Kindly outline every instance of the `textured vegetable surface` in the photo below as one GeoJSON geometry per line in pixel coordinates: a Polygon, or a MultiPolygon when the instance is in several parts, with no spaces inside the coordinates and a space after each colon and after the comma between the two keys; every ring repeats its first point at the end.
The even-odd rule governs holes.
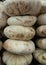
{"type": "Polygon", "coordinates": [[[3,5],[4,7],[3,2],[0,1],[0,28],[4,27],[6,25],[8,16],[4,13],[4,9],[3,5]]]}
{"type": "Polygon", "coordinates": [[[40,12],[41,14],[46,13],[46,0],[40,0],[41,2],[41,11],[40,12]]]}
{"type": "Polygon", "coordinates": [[[41,14],[38,18],[38,22],[36,22],[40,25],[46,25],[46,14],[41,14]]]}
{"type": "Polygon", "coordinates": [[[35,30],[31,27],[18,26],[14,26],[16,25],[12,26],[9,26],[4,29],[4,32],[5,36],[11,39],[24,40],[29,40],[33,38],[35,34],[35,30]]]}
{"type": "Polygon", "coordinates": [[[22,65],[20,64],[25,65],[27,65],[31,63],[33,56],[32,58],[32,54],[26,55],[15,55],[11,53],[7,52],[4,52],[3,54],[3,58],[2,58],[4,63],[7,65],[22,65]]]}
{"type": "Polygon", "coordinates": [[[5,41],[3,46],[5,50],[6,49],[8,51],[9,51],[16,54],[28,54],[33,53],[35,49],[35,45],[34,45],[33,41],[26,41],[14,40],[9,39],[5,41]]]}
{"type": "Polygon", "coordinates": [[[43,26],[39,26],[36,31],[38,36],[45,37],[46,37],[46,25],[41,25],[43,26]]]}
{"type": "Polygon", "coordinates": [[[41,39],[37,40],[36,44],[39,48],[43,49],[46,49],[46,38],[41,39]]]}
{"type": "Polygon", "coordinates": [[[31,26],[35,24],[37,20],[37,17],[35,16],[16,16],[8,18],[8,22],[7,20],[8,25],[18,25],[27,26],[31,26]]]}
{"type": "Polygon", "coordinates": [[[34,53],[34,58],[40,63],[46,65],[46,51],[45,50],[37,49],[36,49],[34,53]]]}
{"type": "Polygon", "coordinates": [[[5,1],[4,2],[4,10],[6,14],[10,16],[21,15],[31,14],[32,15],[36,15],[40,12],[41,6],[41,2],[38,0],[7,0],[5,1]]]}

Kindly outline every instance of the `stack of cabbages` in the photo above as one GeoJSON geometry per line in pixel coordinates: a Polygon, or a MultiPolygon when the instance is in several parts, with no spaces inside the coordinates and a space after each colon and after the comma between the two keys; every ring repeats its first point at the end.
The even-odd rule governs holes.
{"type": "MultiPolygon", "coordinates": [[[[4,36],[5,35],[7,39],[4,41],[3,46],[3,47],[5,50],[3,53],[2,59],[5,64],[8,65],[29,65],[32,61],[33,57],[34,54],[34,58],[40,63],[46,65],[46,37],[45,39],[46,35],[46,1],[44,0],[6,0],[3,2],[1,2],[0,7],[0,29],[4,28],[2,29],[4,29],[3,32],[4,36]],[[35,45],[34,41],[31,40],[35,39],[35,36],[37,36],[37,38],[35,42],[36,42],[36,46],[39,47],[35,49],[35,45]],[[35,32],[35,27],[37,25],[36,31],[35,32]],[[32,52],[33,54],[32,56],[32,52]],[[35,24],[36,22],[36,25],[35,24]]],[[[0,45],[1,47],[0,48],[2,48],[2,41],[0,45]]]]}
{"type": "Polygon", "coordinates": [[[2,29],[6,24],[7,18],[8,16],[3,12],[4,8],[3,10],[3,4],[0,0],[0,65],[1,65],[1,53],[2,45],[3,41],[2,43],[1,39],[3,35],[3,31],[2,30],[4,29],[2,29]]]}

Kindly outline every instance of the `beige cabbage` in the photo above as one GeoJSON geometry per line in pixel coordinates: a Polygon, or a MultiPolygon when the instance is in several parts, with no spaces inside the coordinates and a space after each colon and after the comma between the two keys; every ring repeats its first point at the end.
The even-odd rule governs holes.
{"type": "Polygon", "coordinates": [[[40,26],[36,29],[37,35],[42,37],[46,37],[46,25],[41,25],[43,26],[40,26]]]}
{"type": "Polygon", "coordinates": [[[5,36],[11,39],[24,40],[29,40],[33,38],[35,34],[35,30],[31,27],[18,26],[12,25],[13,26],[9,26],[4,29],[4,32],[5,36]]]}
{"type": "Polygon", "coordinates": [[[39,63],[44,64],[46,65],[46,51],[44,51],[46,50],[36,49],[34,53],[34,57],[39,63]]]}
{"type": "Polygon", "coordinates": [[[38,22],[36,22],[40,25],[46,25],[46,14],[40,14],[42,15],[38,16],[38,22]]]}
{"type": "Polygon", "coordinates": [[[37,40],[36,44],[39,48],[43,49],[46,49],[46,38],[41,39],[37,40]]]}
{"type": "Polygon", "coordinates": [[[0,12],[4,11],[3,10],[3,3],[4,2],[0,1],[0,12]]]}
{"type": "Polygon", "coordinates": [[[11,16],[20,15],[24,15],[28,14],[32,15],[36,15],[40,12],[41,6],[41,2],[38,0],[8,0],[4,1],[4,10],[7,15],[11,16]]]}
{"type": "Polygon", "coordinates": [[[27,65],[31,63],[32,62],[32,58],[33,58],[31,54],[27,55],[15,55],[11,53],[7,52],[4,52],[3,54],[3,58],[2,58],[4,63],[7,65],[27,65]]]}
{"type": "Polygon", "coordinates": [[[5,25],[6,27],[7,19],[7,15],[3,14],[5,13],[0,13],[0,28],[4,27],[5,25]]]}
{"type": "Polygon", "coordinates": [[[0,1],[0,28],[4,27],[6,25],[8,16],[4,13],[4,9],[3,5],[4,7],[3,2],[0,1]]]}
{"type": "Polygon", "coordinates": [[[5,41],[3,45],[4,49],[5,49],[10,52],[17,54],[26,54],[33,53],[35,49],[35,45],[34,45],[33,41],[26,41],[14,40],[9,39],[5,41]]]}
{"type": "Polygon", "coordinates": [[[46,13],[46,0],[40,0],[41,2],[41,9],[40,13],[43,13],[41,14],[46,13]]]}
{"type": "Polygon", "coordinates": [[[33,16],[17,16],[13,17],[8,18],[7,22],[8,24],[9,25],[18,25],[27,26],[31,26],[35,24],[37,20],[37,17],[33,16]]]}

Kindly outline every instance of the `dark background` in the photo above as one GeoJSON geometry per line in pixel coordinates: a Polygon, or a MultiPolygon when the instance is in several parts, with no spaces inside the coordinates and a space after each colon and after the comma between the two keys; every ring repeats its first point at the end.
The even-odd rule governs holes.
{"type": "MultiPolygon", "coordinates": [[[[33,60],[31,64],[29,65],[42,65],[39,63],[33,58],[33,60]]],[[[4,42],[7,38],[2,35],[2,39],[1,37],[0,40],[2,40],[4,42]]],[[[32,40],[35,42],[36,39],[40,37],[35,36],[32,40]]],[[[3,48],[0,52],[0,56],[2,57],[3,50],[4,51],[5,51],[3,48]]],[[[37,26],[37,22],[34,26],[35,30],[37,26]]],[[[2,61],[1,65],[5,65],[2,61]]],[[[5,0],[0,0],[0,1],[4,1],[5,0]]],[[[2,32],[3,32],[3,31],[2,30],[2,32]]],[[[2,33],[1,32],[1,34],[2,34],[2,33]]]]}

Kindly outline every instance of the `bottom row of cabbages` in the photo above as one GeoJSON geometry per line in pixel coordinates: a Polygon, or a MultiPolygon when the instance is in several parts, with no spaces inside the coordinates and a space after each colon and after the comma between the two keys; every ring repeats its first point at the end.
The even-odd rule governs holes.
{"type": "MultiPolygon", "coordinates": [[[[40,63],[44,65],[46,65],[46,50],[44,50],[44,49],[46,49],[45,43],[46,43],[46,38],[42,39],[36,41],[36,44],[39,48],[36,48],[36,50],[35,50],[35,47],[32,41],[28,41],[27,43],[26,41],[17,41],[17,40],[11,40],[11,39],[6,40],[3,45],[3,48],[6,49],[7,51],[5,51],[3,53],[2,59],[4,63],[5,63],[6,65],[21,65],[22,64],[22,65],[27,65],[34,61],[32,61],[33,60],[33,56],[34,56],[35,59],[40,63]],[[31,53],[33,53],[33,55],[31,53]],[[12,44],[13,43],[13,44],[12,44]],[[41,49],[40,48],[41,48],[41,49]],[[43,49],[43,50],[42,50],[43,49]],[[29,54],[28,53],[29,53],[29,54]]],[[[2,49],[2,42],[0,41],[0,51],[2,49]]],[[[0,59],[1,60],[1,59],[0,59]]],[[[1,62],[1,61],[0,62],[1,62]]]]}

